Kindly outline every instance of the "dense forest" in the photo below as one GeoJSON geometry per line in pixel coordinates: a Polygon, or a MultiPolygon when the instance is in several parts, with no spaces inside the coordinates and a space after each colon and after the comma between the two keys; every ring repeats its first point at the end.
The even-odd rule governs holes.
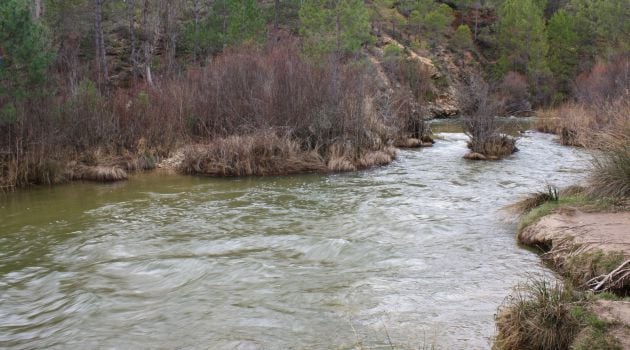
{"type": "MultiPolygon", "coordinates": [[[[428,146],[432,143],[425,119],[454,115],[479,116],[471,125],[490,115],[531,115],[535,109],[553,115],[539,128],[560,133],[567,144],[587,145],[573,117],[580,110],[590,130],[607,128],[620,121],[627,127],[630,35],[630,0],[274,0],[4,0],[0,6],[0,187],[4,190],[31,184],[50,184],[75,179],[109,180],[126,177],[126,172],[149,169],[187,145],[178,168],[183,172],[213,175],[258,175],[314,171],[344,171],[388,163],[394,156],[394,147],[428,146]]],[[[493,153],[486,141],[501,139],[491,135],[471,146],[483,154],[493,153]]],[[[470,133],[482,137],[489,125],[470,133]]],[[[494,153],[512,153],[513,145],[503,139],[510,149],[494,153]]]]}

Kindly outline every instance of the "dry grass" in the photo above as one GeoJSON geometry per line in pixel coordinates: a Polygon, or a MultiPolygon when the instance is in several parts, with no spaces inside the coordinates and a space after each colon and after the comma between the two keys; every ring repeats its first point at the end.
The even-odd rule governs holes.
{"type": "Polygon", "coordinates": [[[80,180],[102,182],[114,182],[119,181],[126,180],[128,177],[127,173],[121,168],[114,166],[87,166],[81,165],[72,170],[71,179],[76,180],[80,180]]]}
{"type": "Polygon", "coordinates": [[[558,189],[553,186],[548,185],[545,191],[539,191],[531,194],[522,199],[517,202],[506,207],[508,211],[520,216],[524,215],[528,213],[532,210],[548,202],[557,202],[559,199],[559,193],[558,189]]]}
{"type": "Polygon", "coordinates": [[[599,62],[588,72],[583,74],[575,81],[574,92],[576,99],[557,108],[538,111],[534,126],[539,131],[559,134],[561,144],[591,148],[601,148],[601,135],[617,134],[623,132],[628,135],[630,119],[630,89],[630,58],[626,54],[611,58],[607,63],[599,62]]]}
{"type": "Polygon", "coordinates": [[[288,136],[279,136],[271,132],[261,132],[243,136],[231,136],[224,138],[217,138],[207,144],[190,147],[184,152],[184,159],[180,166],[180,171],[189,174],[198,174],[210,176],[250,176],[281,175],[314,172],[345,172],[388,164],[395,158],[395,149],[391,147],[385,147],[376,150],[360,151],[338,144],[334,144],[326,149],[318,147],[311,149],[304,149],[298,141],[288,136]]]}
{"type": "Polygon", "coordinates": [[[560,284],[538,279],[518,286],[513,294],[509,296],[500,308],[496,317],[497,333],[494,348],[504,350],[543,349],[555,350],[568,349],[579,332],[581,327],[579,319],[573,315],[572,310],[576,303],[576,299],[572,291],[564,288],[560,284]]]}
{"type": "Polygon", "coordinates": [[[561,129],[560,128],[560,117],[558,116],[557,109],[543,109],[536,111],[532,127],[536,130],[544,133],[555,134],[559,134],[561,129]]]}
{"type": "Polygon", "coordinates": [[[589,294],[575,292],[568,287],[564,287],[558,282],[550,282],[541,277],[532,279],[518,286],[513,294],[508,297],[500,308],[496,317],[497,335],[492,349],[499,350],[514,350],[537,349],[563,350],[568,349],[580,350],[603,349],[616,350],[621,349],[619,342],[610,332],[610,323],[599,318],[591,309],[593,302],[596,298],[589,294]]]}
{"type": "Polygon", "coordinates": [[[593,167],[591,171],[589,181],[590,185],[587,191],[590,196],[598,198],[611,197],[609,198],[630,199],[630,127],[629,123],[626,128],[614,133],[611,132],[603,136],[600,136],[600,147],[602,154],[593,158],[593,167]]]}
{"type": "Polygon", "coordinates": [[[253,176],[289,174],[304,172],[322,171],[325,165],[323,160],[316,151],[303,151],[298,143],[288,137],[280,137],[272,133],[259,133],[245,136],[231,136],[223,138],[217,138],[207,144],[191,147],[185,152],[184,159],[180,167],[181,171],[188,174],[201,174],[211,176],[253,176]]]}

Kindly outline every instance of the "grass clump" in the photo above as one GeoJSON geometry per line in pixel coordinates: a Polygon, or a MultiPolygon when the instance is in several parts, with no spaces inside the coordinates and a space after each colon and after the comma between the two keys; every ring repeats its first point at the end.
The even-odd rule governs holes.
{"type": "Polygon", "coordinates": [[[557,188],[553,186],[548,185],[545,191],[539,191],[531,194],[527,196],[521,200],[507,207],[511,212],[521,215],[525,214],[547,202],[558,202],[559,198],[559,192],[557,188]]]}
{"type": "Polygon", "coordinates": [[[542,280],[531,280],[526,283],[518,286],[515,293],[508,297],[496,316],[497,333],[494,348],[503,350],[544,349],[568,349],[580,330],[581,326],[580,320],[573,314],[572,309],[579,301],[571,290],[563,288],[560,284],[542,280]]]}
{"type": "Polygon", "coordinates": [[[578,293],[568,287],[564,287],[558,282],[551,282],[544,279],[532,279],[516,288],[515,293],[508,297],[500,309],[496,317],[497,334],[493,348],[499,350],[551,349],[556,350],[567,349],[580,350],[595,349],[612,350],[621,349],[617,340],[609,333],[610,323],[599,318],[589,310],[589,306],[592,301],[588,294],[578,293]]]}
{"type": "Polygon", "coordinates": [[[589,193],[592,197],[603,198],[607,197],[614,198],[630,198],[630,124],[628,124],[628,129],[619,133],[609,133],[602,137],[602,153],[594,157],[592,170],[590,176],[590,182],[589,193]]]}

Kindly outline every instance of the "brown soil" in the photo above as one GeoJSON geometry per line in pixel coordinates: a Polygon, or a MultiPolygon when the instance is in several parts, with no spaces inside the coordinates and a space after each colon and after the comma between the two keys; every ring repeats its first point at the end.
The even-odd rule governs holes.
{"type": "Polygon", "coordinates": [[[620,344],[624,350],[630,350],[630,302],[626,301],[620,301],[598,300],[591,307],[591,311],[597,315],[601,319],[612,324],[611,328],[609,329],[609,333],[619,340],[620,344]]]}
{"type": "MultiPolygon", "coordinates": [[[[613,254],[622,254],[627,261],[630,256],[630,212],[606,213],[587,213],[574,209],[566,209],[561,212],[555,213],[542,218],[519,233],[518,238],[521,243],[533,246],[543,246],[549,248],[552,255],[551,261],[558,267],[570,258],[584,253],[600,251],[613,254]]],[[[630,350],[630,301],[618,301],[598,300],[591,307],[593,313],[603,320],[612,323],[609,333],[618,339],[624,349],[630,350]]]]}
{"type": "Polygon", "coordinates": [[[625,256],[630,257],[630,212],[608,213],[587,213],[576,210],[565,210],[564,212],[556,213],[545,217],[524,229],[518,236],[519,241],[524,244],[535,246],[543,245],[552,248],[571,240],[573,245],[580,246],[581,251],[591,250],[589,251],[599,250],[605,252],[622,252],[625,256]]]}

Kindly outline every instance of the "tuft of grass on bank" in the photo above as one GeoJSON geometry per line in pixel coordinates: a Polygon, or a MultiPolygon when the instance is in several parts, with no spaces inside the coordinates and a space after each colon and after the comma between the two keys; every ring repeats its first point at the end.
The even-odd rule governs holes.
{"type": "Polygon", "coordinates": [[[591,185],[588,192],[590,196],[598,198],[630,198],[630,123],[628,123],[626,129],[615,133],[611,133],[601,136],[601,154],[593,158],[593,165],[589,180],[591,185]]]}
{"type": "Polygon", "coordinates": [[[527,196],[517,202],[506,207],[505,209],[510,212],[520,216],[520,221],[518,227],[518,232],[535,223],[543,217],[565,208],[575,208],[585,211],[609,211],[626,210],[627,206],[626,199],[613,197],[601,197],[592,195],[593,191],[592,187],[587,188],[579,186],[571,186],[560,190],[549,184],[544,191],[538,191],[527,196]]]}
{"type": "Polygon", "coordinates": [[[522,217],[518,226],[518,232],[520,232],[530,225],[535,223],[543,217],[552,213],[562,207],[569,206],[582,206],[588,203],[588,199],[586,197],[579,195],[575,195],[571,196],[561,196],[555,200],[547,200],[527,211],[522,217]]]}
{"type": "Polygon", "coordinates": [[[534,278],[518,286],[513,294],[508,297],[500,308],[495,318],[497,329],[497,333],[493,349],[498,350],[549,349],[608,349],[612,350],[621,349],[617,340],[608,333],[610,323],[600,319],[587,308],[593,300],[586,294],[576,292],[570,288],[562,286],[560,282],[551,282],[541,278],[534,278]]]}
{"type": "Polygon", "coordinates": [[[535,279],[518,286],[513,294],[509,296],[500,308],[496,317],[497,333],[495,340],[494,349],[507,350],[538,349],[568,349],[581,328],[580,320],[572,313],[572,308],[579,302],[572,290],[563,288],[558,282],[554,283],[541,279],[535,279]]]}

